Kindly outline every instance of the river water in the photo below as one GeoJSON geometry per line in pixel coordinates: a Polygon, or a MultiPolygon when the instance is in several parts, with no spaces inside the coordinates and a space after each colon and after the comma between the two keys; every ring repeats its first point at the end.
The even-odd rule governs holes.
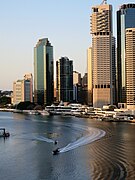
{"type": "Polygon", "coordinates": [[[0,138],[0,180],[73,180],[124,180],[124,179],[129,180],[135,179],[135,124],[127,123],[103,122],[91,119],[85,119],[74,117],[28,115],[6,112],[0,112],[0,127],[5,127],[10,132],[11,136],[6,139],[0,138]],[[60,153],[57,155],[53,155],[52,151],[57,148],[60,148],[60,153]],[[56,139],[58,144],[53,144],[56,139]]]}

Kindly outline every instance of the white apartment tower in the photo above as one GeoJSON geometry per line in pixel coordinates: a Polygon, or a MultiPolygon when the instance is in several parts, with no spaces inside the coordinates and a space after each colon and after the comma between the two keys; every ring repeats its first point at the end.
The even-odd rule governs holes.
{"type": "Polygon", "coordinates": [[[112,6],[107,4],[106,5],[106,0],[105,3],[92,7],[91,24],[92,44],[92,73],[93,93],[93,107],[103,107],[103,105],[114,104],[115,88],[115,46],[114,44],[115,42],[112,31],[112,6]]]}
{"type": "Polygon", "coordinates": [[[17,104],[21,102],[28,101],[33,102],[33,79],[32,74],[25,74],[24,77],[24,79],[15,81],[14,83],[13,81],[13,104],[17,104]]]}
{"type": "Polygon", "coordinates": [[[16,80],[18,81],[14,81],[13,84],[13,104],[17,104],[21,102],[22,100],[24,103],[24,80],[16,80]]]}

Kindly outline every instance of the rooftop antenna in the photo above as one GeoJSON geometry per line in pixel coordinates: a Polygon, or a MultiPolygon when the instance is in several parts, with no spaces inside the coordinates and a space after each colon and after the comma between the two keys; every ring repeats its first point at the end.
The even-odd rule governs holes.
{"type": "Polygon", "coordinates": [[[107,4],[107,0],[103,0],[101,4],[102,5],[103,4],[107,4]]]}

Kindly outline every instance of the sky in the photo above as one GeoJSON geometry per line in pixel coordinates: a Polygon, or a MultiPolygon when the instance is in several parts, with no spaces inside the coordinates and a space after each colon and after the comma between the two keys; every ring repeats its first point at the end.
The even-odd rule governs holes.
{"type": "MultiPolygon", "coordinates": [[[[91,8],[92,6],[101,4],[102,0],[5,0],[1,1],[0,8],[0,90],[13,90],[13,82],[19,79],[23,79],[25,73],[33,73],[34,69],[33,65],[34,57],[34,53],[33,49],[37,42],[41,38],[48,38],[52,45],[54,49],[54,64],[61,56],[66,56],[73,61],[73,66],[76,71],[80,72],[83,76],[86,71],[87,73],[87,48],[91,46],[90,23],[91,8]]],[[[116,12],[119,8],[119,6],[125,3],[135,3],[134,1],[122,0],[107,0],[108,4],[113,4],[113,16],[114,34],[116,37],[116,12]]]]}

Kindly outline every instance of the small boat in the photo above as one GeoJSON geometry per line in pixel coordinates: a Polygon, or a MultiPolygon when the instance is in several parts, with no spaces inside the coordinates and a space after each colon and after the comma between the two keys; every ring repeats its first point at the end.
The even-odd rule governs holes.
{"type": "Polygon", "coordinates": [[[33,115],[40,115],[40,112],[36,110],[32,110],[28,112],[28,114],[33,115]]]}
{"type": "Polygon", "coordinates": [[[52,152],[54,156],[55,155],[59,154],[59,148],[58,148],[52,152]]]}
{"type": "Polygon", "coordinates": [[[10,133],[5,130],[5,128],[0,128],[0,137],[4,137],[5,138],[10,136],[10,133]]]}
{"type": "Polygon", "coordinates": [[[56,139],[54,142],[55,146],[58,142],[56,139]]]}
{"type": "Polygon", "coordinates": [[[39,112],[41,113],[40,114],[44,116],[50,115],[48,111],[44,110],[39,112]]]}

